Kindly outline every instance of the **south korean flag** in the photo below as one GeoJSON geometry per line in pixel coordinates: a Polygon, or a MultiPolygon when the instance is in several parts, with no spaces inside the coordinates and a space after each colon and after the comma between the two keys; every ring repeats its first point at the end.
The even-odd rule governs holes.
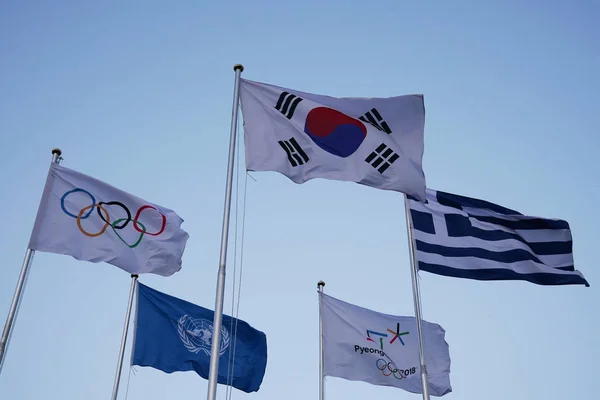
{"type": "Polygon", "coordinates": [[[338,98],[308,93],[249,80],[241,79],[240,86],[241,105],[244,121],[246,160],[246,168],[250,171],[277,171],[299,184],[314,178],[324,178],[333,180],[350,181],[380,189],[402,192],[421,200],[425,199],[425,178],[422,166],[422,159],[424,148],[424,127],[425,115],[423,95],[408,95],[386,98],[338,98]]]}

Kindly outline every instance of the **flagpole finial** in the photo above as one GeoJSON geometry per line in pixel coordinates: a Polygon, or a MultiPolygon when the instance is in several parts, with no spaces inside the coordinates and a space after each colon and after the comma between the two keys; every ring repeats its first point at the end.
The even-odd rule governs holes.
{"type": "Polygon", "coordinates": [[[233,68],[234,71],[240,70],[240,72],[243,72],[244,68],[245,67],[241,64],[235,64],[233,68]]]}
{"type": "Polygon", "coordinates": [[[318,288],[320,289],[325,286],[325,282],[321,280],[317,283],[318,288]]]}
{"type": "Polygon", "coordinates": [[[58,148],[54,148],[51,153],[53,154],[51,155],[56,155],[56,157],[60,157],[62,155],[62,151],[58,148]]]}

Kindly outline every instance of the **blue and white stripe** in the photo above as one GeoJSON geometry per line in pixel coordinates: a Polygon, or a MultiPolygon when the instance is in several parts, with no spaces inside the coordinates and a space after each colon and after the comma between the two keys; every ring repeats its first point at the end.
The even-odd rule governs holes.
{"type": "Polygon", "coordinates": [[[440,275],[479,280],[523,280],[542,285],[557,285],[580,284],[590,286],[581,273],[574,268],[571,231],[566,220],[548,219],[522,215],[518,212],[483,200],[427,189],[427,202],[423,203],[408,196],[411,219],[411,227],[415,244],[415,256],[420,270],[440,275]]]}

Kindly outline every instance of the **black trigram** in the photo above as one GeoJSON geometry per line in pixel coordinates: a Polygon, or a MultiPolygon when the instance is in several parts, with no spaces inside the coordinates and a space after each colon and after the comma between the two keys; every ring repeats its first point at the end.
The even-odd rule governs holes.
{"type": "Polygon", "coordinates": [[[387,170],[399,157],[393,150],[383,143],[378,146],[376,150],[371,153],[365,160],[368,163],[373,167],[381,174],[387,170]]]}
{"type": "Polygon", "coordinates": [[[383,119],[380,113],[374,108],[370,109],[372,110],[358,118],[364,122],[369,123],[379,130],[388,133],[386,134],[391,134],[392,132],[387,123],[383,119]]]}
{"type": "Polygon", "coordinates": [[[292,118],[296,108],[303,99],[287,92],[282,92],[275,106],[275,108],[279,111],[290,120],[292,118]]]}
{"type": "Polygon", "coordinates": [[[282,141],[278,141],[279,144],[283,149],[286,153],[289,161],[293,168],[294,167],[304,164],[309,161],[309,158],[302,148],[300,146],[296,140],[293,137],[288,140],[282,141]]]}

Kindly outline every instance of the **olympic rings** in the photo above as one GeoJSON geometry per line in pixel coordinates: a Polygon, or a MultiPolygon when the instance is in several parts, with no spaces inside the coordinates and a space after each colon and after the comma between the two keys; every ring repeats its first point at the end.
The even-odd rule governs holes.
{"type": "Polygon", "coordinates": [[[163,233],[166,228],[166,216],[159,211],[155,206],[149,205],[143,205],[137,211],[133,219],[132,214],[126,205],[118,201],[100,202],[97,203],[95,197],[88,191],[81,188],[75,188],[64,193],[61,199],[61,208],[64,213],[69,216],[76,219],[78,228],[82,234],[88,237],[100,237],[110,227],[119,239],[130,248],[135,248],[140,244],[144,235],[158,236],[163,233]],[[89,196],[92,204],[84,207],[76,214],[70,212],[66,209],[65,200],[69,195],[78,192],[84,193],[89,196]],[[139,221],[140,215],[145,209],[152,209],[159,213],[161,217],[161,225],[159,231],[152,233],[147,231],[146,225],[139,221]],[[92,213],[95,208],[98,216],[104,223],[103,227],[96,233],[92,233],[85,230],[82,225],[81,221],[87,219],[92,213]],[[131,221],[134,228],[140,235],[133,244],[128,244],[118,232],[126,227],[131,221]],[[123,209],[127,217],[118,219],[111,223],[110,215],[108,211],[104,206],[117,206],[123,209]]]}
{"type": "Polygon", "coordinates": [[[398,369],[394,362],[392,361],[387,362],[383,359],[378,359],[376,362],[377,369],[381,371],[384,376],[388,376],[393,375],[395,378],[400,380],[407,377],[410,374],[415,372],[415,368],[403,370],[402,369],[398,369]]]}

